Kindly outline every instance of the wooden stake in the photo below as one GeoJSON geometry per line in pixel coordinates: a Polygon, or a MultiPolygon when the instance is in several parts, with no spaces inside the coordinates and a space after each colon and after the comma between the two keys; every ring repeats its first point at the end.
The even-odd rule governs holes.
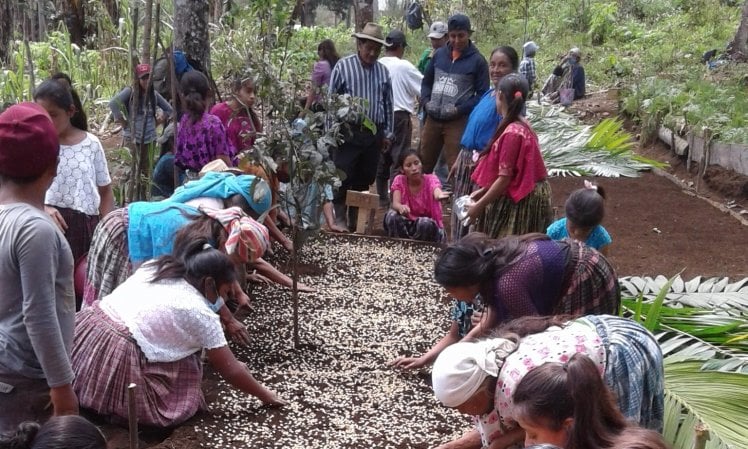
{"type": "Polygon", "coordinates": [[[138,436],[138,428],[137,415],[135,391],[136,389],[136,384],[130,383],[127,388],[128,402],[128,412],[129,434],[129,445],[130,449],[139,449],[138,436]]]}

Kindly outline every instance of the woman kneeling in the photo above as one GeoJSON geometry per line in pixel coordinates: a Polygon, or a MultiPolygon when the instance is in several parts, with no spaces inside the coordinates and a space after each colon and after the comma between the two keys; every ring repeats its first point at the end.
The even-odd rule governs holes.
{"type": "Polygon", "coordinates": [[[134,382],[138,387],[136,406],[138,421],[143,424],[161,427],[175,426],[193,416],[205,403],[201,389],[202,369],[200,354],[204,348],[209,361],[227,382],[244,392],[255,396],[265,404],[276,405],[286,404],[277,395],[255,380],[245,365],[237,361],[228,346],[216,311],[223,305],[223,297],[229,293],[237,277],[233,264],[227,256],[211,246],[205,238],[186,242],[176,240],[173,253],[143,265],[126,281],[99,302],[81,312],[76,323],[72,359],[76,379],[73,384],[81,406],[112,417],[115,422],[128,417],[126,386],[134,382]]]}

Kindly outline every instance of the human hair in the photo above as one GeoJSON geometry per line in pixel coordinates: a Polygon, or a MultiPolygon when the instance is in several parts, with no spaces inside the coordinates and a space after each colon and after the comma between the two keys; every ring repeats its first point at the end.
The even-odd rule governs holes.
{"type": "Polygon", "coordinates": [[[210,94],[210,87],[207,77],[201,72],[193,70],[183,74],[180,83],[180,87],[182,98],[183,107],[189,113],[193,123],[201,118],[206,109],[206,101],[210,94]]]}
{"type": "Polygon", "coordinates": [[[514,48],[510,46],[500,46],[493,49],[490,56],[489,60],[493,57],[495,53],[499,52],[505,55],[509,60],[511,64],[512,69],[513,73],[517,71],[519,67],[519,63],[520,63],[518,54],[514,48]]]}
{"type": "Polygon", "coordinates": [[[236,96],[243,87],[255,91],[255,82],[253,78],[247,74],[242,75],[236,75],[232,78],[230,87],[235,100],[246,110],[257,132],[262,132],[262,123],[259,117],[251,106],[243,104],[236,96]]]}
{"type": "Polygon", "coordinates": [[[519,339],[546,331],[549,328],[553,326],[563,327],[574,318],[572,315],[564,315],[542,316],[531,315],[517,318],[503,324],[489,335],[492,337],[505,338],[514,338],[519,339]]]}
{"type": "Polygon", "coordinates": [[[586,187],[573,191],[565,203],[565,214],[567,219],[575,226],[588,229],[599,225],[603,220],[605,211],[604,204],[606,197],[605,191],[600,185],[593,188],[586,187]]]}
{"type": "Polygon", "coordinates": [[[510,73],[502,78],[498,86],[496,95],[500,95],[502,100],[507,106],[507,113],[503,117],[487,146],[482,152],[481,155],[488,153],[495,141],[497,141],[504,131],[510,124],[521,120],[522,115],[529,90],[529,86],[527,82],[523,77],[516,73],[510,73]]]}
{"type": "Polygon", "coordinates": [[[625,431],[614,437],[611,445],[608,449],[671,449],[671,446],[666,442],[661,434],[653,430],[636,427],[627,427],[625,431]]]}
{"type": "Polygon", "coordinates": [[[241,194],[234,194],[223,200],[225,208],[235,207],[239,207],[245,214],[249,215],[255,213],[248,202],[246,198],[241,194]]]}
{"type": "Polygon", "coordinates": [[[228,256],[216,248],[216,244],[210,237],[205,235],[191,239],[181,238],[178,232],[174,245],[172,254],[161,256],[153,262],[157,270],[150,281],[155,282],[166,279],[183,278],[197,288],[203,279],[210,277],[214,279],[217,285],[233,282],[236,278],[236,273],[233,264],[228,256]]]}
{"type": "Polygon", "coordinates": [[[70,89],[69,89],[57,80],[49,79],[42,82],[34,91],[34,101],[45,100],[66,111],[76,108],[74,102],[70,89]]]}
{"type": "Polygon", "coordinates": [[[319,55],[322,60],[326,60],[329,64],[332,70],[340,58],[335,46],[334,42],[330,39],[324,39],[319,43],[317,48],[319,55]]]}
{"type": "Polygon", "coordinates": [[[61,72],[57,72],[50,77],[50,79],[58,81],[64,81],[68,84],[64,87],[68,88],[71,94],[76,111],[70,120],[73,126],[83,131],[88,131],[87,116],[83,108],[79,95],[73,85],[71,78],[65,73],[61,72]]]}
{"type": "Polygon", "coordinates": [[[587,356],[581,353],[576,353],[566,363],[548,362],[528,372],[516,387],[513,396],[515,416],[519,419],[557,431],[562,429],[566,420],[572,417],[573,423],[568,433],[568,443],[564,449],[587,449],[610,448],[614,438],[627,427],[626,419],[619,410],[612,393],[605,384],[595,363],[587,356]]]}
{"type": "Polygon", "coordinates": [[[398,167],[402,168],[404,164],[406,159],[410,156],[415,156],[419,158],[420,161],[420,157],[417,151],[412,149],[407,149],[409,150],[402,151],[398,158],[397,163],[397,167],[398,167]]]}
{"type": "Polygon", "coordinates": [[[25,422],[20,424],[14,433],[8,439],[0,439],[0,449],[106,449],[107,445],[104,435],[95,425],[83,417],[75,415],[53,416],[43,425],[33,422],[25,422]]]}

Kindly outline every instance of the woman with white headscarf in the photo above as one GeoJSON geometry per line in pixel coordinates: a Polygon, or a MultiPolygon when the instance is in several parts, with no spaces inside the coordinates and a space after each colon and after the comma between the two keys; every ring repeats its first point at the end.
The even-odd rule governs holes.
{"type": "Polygon", "coordinates": [[[518,426],[513,405],[513,395],[520,382],[528,372],[548,362],[567,363],[577,352],[587,356],[595,365],[601,374],[605,383],[615,395],[618,406],[625,418],[644,427],[658,429],[662,427],[664,378],[661,351],[652,334],[639,324],[627,319],[608,315],[591,315],[569,321],[562,317],[524,317],[508,323],[498,332],[501,337],[453,344],[440,353],[433,367],[432,380],[435,396],[445,405],[466,414],[475,416],[476,428],[459,439],[443,445],[441,449],[456,448],[485,448],[500,449],[513,447],[524,439],[524,430],[518,426]]]}

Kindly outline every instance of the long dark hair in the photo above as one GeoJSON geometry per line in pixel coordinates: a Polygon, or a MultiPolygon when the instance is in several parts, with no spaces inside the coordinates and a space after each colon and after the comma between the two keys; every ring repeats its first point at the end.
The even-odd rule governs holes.
{"type": "Polygon", "coordinates": [[[320,42],[317,49],[320,54],[320,58],[327,61],[330,65],[331,70],[334,67],[340,58],[337,52],[335,45],[333,41],[329,39],[325,39],[320,42]]]}
{"type": "Polygon", "coordinates": [[[512,68],[512,72],[516,72],[519,67],[519,63],[520,63],[518,54],[514,48],[510,46],[500,46],[493,49],[490,56],[492,58],[495,53],[499,52],[505,55],[509,59],[512,68]]]}
{"type": "Polygon", "coordinates": [[[34,91],[33,97],[34,101],[45,100],[50,102],[67,112],[75,108],[73,97],[71,91],[65,86],[57,80],[49,79],[42,82],[34,91]]]}
{"type": "MultiPolygon", "coordinates": [[[[234,75],[231,81],[231,89],[233,94],[237,94],[243,87],[250,87],[255,92],[255,83],[253,79],[245,74],[246,75],[234,75]]],[[[247,112],[254,126],[256,132],[262,132],[262,123],[258,116],[251,106],[240,104],[247,112]]]]}
{"type": "Polygon", "coordinates": [[[65,87],[70,91],[76,111],[70,120],[73,126],[83,131],[88,131],[87,116],[83,108],[79,95],[73,85],[71,78],[65,73],[61,72],[57,72],[49,78],[59,82],[64,80],[67,84],[65,87]]]}
{"type": "Polygon", "coordinates": [[[166,279],[184,278],[189,283],[202,292],[202,283],[204,279],[209,277],[214,279],[217,286],[230,283],[236,280],[236,272],[233,264],[227,255],[215,248],[208,238],[204,236],[187,242],[183,240],[175,241],[172,254],[162,256],[154,261],[156,271],[150,281],[155,282],[166,279]]]}
{"type": "Polygon", "coordinates": [[[568,315],[538,316],[534,315],[516,318],[503,324],[490,334],[490,337],[511,338],[518,340],[527,336],[541,333],[554,326],[563,327],[570,321],[576,317],[568,315]]]}
{"type": "Polygon", "coordinates": [[[502,102],[506,102],[508,109],[506,115],[502,119],[493,136],[486,147],[480,154],[483,155],[488,153],[496,140],[498,140],[501,135],[510,124],[521,120],[522,114],[529,91],[529,87],[527,81],[523,77],[516,73],[510,73],[502,78],[498,86],[496,95],[501,95],[502,102]]]}
{"type": "Polygon", "coordinates": [[[627,426],[626,420],[618,408],[612,393],[604,383],[596,365],[590,358],[578,352],[565,363],[548,362],[534,369],[525,375],[516,388],[513,397],[515,413],[520,419],[546,427],[554,431],[561,430],[566,419],[573,418],[573,425],[568,430],[569,439],[565,449],[587,449],[610,448],[614,437],[620,434],[627,426]]]}
{"type": "Polygon", "coordinates": [[[193,70],[184,74],[180,82],[180,87],[182,98],[183,107],[189,113],[193,123],[199,120],[202,116],[206,109],[206,101],[210,93],[210,86],[207,78],[203,73],[193,70]]]}
{"type": "Polygon", "coordinates": [[[107,443],[101,431],[93,424],[84,418],[76,415],[51,417],[43,426],[33,422],[25,422],[19,425],[14,434],[6,439],[0,439],[0,449],[107,449],[107,443]]]}

